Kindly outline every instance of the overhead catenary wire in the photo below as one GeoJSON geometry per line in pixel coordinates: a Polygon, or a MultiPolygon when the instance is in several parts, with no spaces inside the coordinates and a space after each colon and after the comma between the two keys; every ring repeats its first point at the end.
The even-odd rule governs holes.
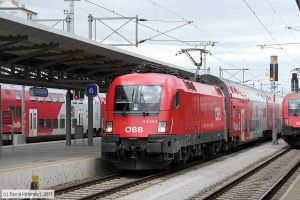
{"type": "MultiPolygon", "coordinates": [[[[188,21],[185,17],[171,10],[170,9],[163,6],[158,3],[153,1],[154,0],[146,0],[152,3],[153,5],[157,6],[163,10],[164,10],[169,13],[183,20],[188,21]]],[[[243,58],[234,53],[230,50],[220,43],[218,46],[222,47],[226,51],[234,57],[236,57],[240,59],[245,63],[251,63],[252,66],[256,66],[254,64],[248,61],[247,61],[243,58]]],[[[208,33],[204,31],[199,27],[195,21],[192,21],[194,22],[190,24],[195,27],[198,31],[203,33],[203,34],[207,36],[213,40],[214,40],[212,36],[208,33]]],[[[249,75],[254,77],[255,75],[252,74],[248,72],[245,72],[249,75]]],[[[238,69],[239,67],[232,65],[232,67],[234,67],[238,69]]],[[[230,63],[226,62],[227,65],[230,63]]],[[[223,61],[225,61],[224,58],[223,61]]]]}
{"type": "Polygon", "coordinates": [[[267,27],[264,23],[259,17],[256,13],[251,7],[246,0],[242,0],[249,9],[253,14],[258,21],[262,26],[264,29],[268,34],[270,36],[286,55],[298,65],[300,65],[300,63],[285,50],[272,33],[267,27]]]}
{"type": "MultiPolygon", "coordinates": [[[[191,46],[191,45],[182,40],[179,39],[175,37],[158,30],[146,25],[142,23],[138,22],[139,25],[149,29],[156,32],[164,35],[177,41],[178,42],[184,43],[185,44],[189,46],[191,46]]],[[[113,10],[111,10],[107,8],[96,3],[89,0],[86,0],[86,2],[87,2],[101,8],[105,10],[121,17],[125,17],[125,16],[113,10]]],[[[131,20],[133,20],[132,18],[131,20]]]]}

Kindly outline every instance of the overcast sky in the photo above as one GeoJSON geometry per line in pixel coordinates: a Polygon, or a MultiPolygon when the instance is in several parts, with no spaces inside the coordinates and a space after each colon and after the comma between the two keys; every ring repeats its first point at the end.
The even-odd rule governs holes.
{"type": "MultiPolygon", "coordinates": [[[[91,14],[95,17],[118,17],[107,9],[128,17],[137,16],[149,21],[139,23],[139,40],[150,38],[159,33],[143,26],[145,25],[161,32],[183,25],[188,21],[194,22],[168,33],[172,37],[182,41],[214,41],[219,42],[213,47],[206,47],[212,54],[207,56],[207,64],[211,69],[212,74],[219,75],[219,66],[225,69],[244,68],[250,69],[245,73],[245,80],[249,83],[254,83],[258,89],[261,82],[266,83],[268,79],[270,55],[279,55],[279,82],[286,92],[290,91],[291,70],[296,67],[300,67],[300,56],[299,51],[300,45],[284,45],[282,49],[278,49],[279,45],[262,49],[256,45],[265,44],[288,43],[300,42],[300,32],[286,28],[300,26],[300,14],[295,0],[188,0],[184,1],[174,0],[83,0],[75,3],[75,34],[87,37],[88,33],[87,15],[91,14]],[[89,3],[93,2],[99,6],[89,3]],[[161,22],[163,21],[174,21],[172,22],[161,22]]],[[[190,70],[196,68],[185,55],[174,55],[182,48],[193,48],[181,42],[164,42],[146,41],[137,47],[121,47],[128,50],[136,52],[150,57],[168,62],[190,70]]],[[[55,18],[65,18],[64,11],[69,9],[69,3],[62,0],[20,0],[27,7],[39,13],[38,19],[55,18]]],[[[119,31],[131,41],[135,41],[135,24],[131,21],[119,31]]],[[[97,21],[96,39],[100,41],[111,33],[109,29],[97,21]]],[[[124,43],[121,37],[115,34],[108,39],[104,43],[124,43]]],[[[105,21],[108,25],[116,28],[127,21],[113,20],[115,21],[105,21]]],[[[158,36],[156,40],[169,40],[168,36],[158,36]]],[[[224,72],[224,78],[230,78],[230,75],[224,72]]],[[[63,25],[59,24],[55,28],[61,29],[63,25]]],[[[242,74],[238,73],[238,78],[242,80],[242,74]]],[[[48,26],[55,23],[47,23],[48,26]]],[[[237,80],[232,77],[233,82],[237,80]]],[[[231,71],[232,74],[238,71],[231,71]]]]}

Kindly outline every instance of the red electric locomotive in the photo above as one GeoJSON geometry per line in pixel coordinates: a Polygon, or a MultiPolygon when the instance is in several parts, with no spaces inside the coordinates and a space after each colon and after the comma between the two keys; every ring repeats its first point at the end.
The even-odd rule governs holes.
{"type": "Polygon", "coordinates": [[[282,126],[283,124],[282,132],[282,136],[285,141],[289,144],[293,146],[300,146],[300,93],[290,93],[285,96],[282,103],[282,126]]]}
{"type": "MultiPolygon", "coordinates": [[[[263,137],[263,133],[269,133],[272,129],[268,124],[270,112],[274,112],[274,102],[271,95],[259,90],[221,79],[209,75],[201,76],[200,80],[204,83],[193,82],[181,79],[171,75],[148,73],[150,74],[133,74],[121,76],[114,80],[107,94],[106,127],[106,133],[102,139],[102,158],[110,161],[117,167],[123,169],[143,169],[164,168],[172,162],[176,163],[184,162],[190,158],[207,154],[214,154],[222,149],[226,149],[238,144],[263,137]]],[[[280,114],[276,117],[280,119],[280,114]]]]}

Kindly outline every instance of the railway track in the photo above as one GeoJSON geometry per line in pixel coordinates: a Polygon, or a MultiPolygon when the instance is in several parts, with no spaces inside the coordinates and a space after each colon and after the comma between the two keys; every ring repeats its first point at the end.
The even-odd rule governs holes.
{"type": "Polygon", "coordinates": [[[261,199],[259,200],[271,199],[276,192],[289,178],[300,166],[300,159],[299,150],[288,149],[276,155],[249,171],[222,186],[222,187],[204,196],[203,195],[193,198],[198,200],[199,199],[208,200],[213,199],[222,200],[239,199],[237,200],[252,199],[261,199]]]}
{"type": "Polygon", "coordinates": [[[126,187],[133,186],[131,185],[137,184],[141,181],[146,180],[152,177],[152,175],[124,175],[121,173],[117,173],[106,177],[91,181],[71,186],[61,189],[55,191],[55,198],[58,199],[90,199],[98,197],[106,196],[115,191],[121,188],[126,187]]]}
{"type": "Polygon", "coordinates": [[[161,182],[170,175],[173,176],[185,169],[189,169],[196,166],[200,166],[212,164],[211,162],[217,162],[218,158],[229,156],[233,156],[230,154],[239,153],[239,151],[248,149],[252,147],[253,149],[253,145],[247,145],[245,146],[241,146],[236,148],[231,151],[201,160],[196,161],[188,163],[182,167],[177,167],[172,169],[168,171],[164,171],[154,172],[146,174],[128,174],[128,172],[122,173],[117,173],[106,177],[75,185],[60,189],[55,191],[55,198],[58,199],[91,199],[112,198],[121,196],[147,187],[147,186],[161,182]]]}

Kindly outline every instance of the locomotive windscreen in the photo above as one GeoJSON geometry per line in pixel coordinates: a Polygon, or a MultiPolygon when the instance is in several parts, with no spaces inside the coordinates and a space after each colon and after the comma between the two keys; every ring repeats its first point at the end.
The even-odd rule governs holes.
{"type": "Polygon", "coordinates": [[[300,99],[289,99],[288,102],[288,112],[289,116],[300,116],[300,99]]]}
{"type": "Polygon", "coordinates": [[[124,86],[116,86],[115,92],[114,107],[114,113],[118,115],[118,114],[123,115],[156,115],[159,113],[162,88],[160,85],[128,85],[124,86]]]}

